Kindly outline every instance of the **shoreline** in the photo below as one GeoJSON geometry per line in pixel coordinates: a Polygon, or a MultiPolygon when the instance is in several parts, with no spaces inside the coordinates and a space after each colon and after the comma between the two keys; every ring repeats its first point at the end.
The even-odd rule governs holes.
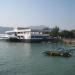
{"type": "Polygon", "coordinates": [[[75,47],[75,39],[62,39],[65,44],[67,44],[74,45],[75,47]]]}

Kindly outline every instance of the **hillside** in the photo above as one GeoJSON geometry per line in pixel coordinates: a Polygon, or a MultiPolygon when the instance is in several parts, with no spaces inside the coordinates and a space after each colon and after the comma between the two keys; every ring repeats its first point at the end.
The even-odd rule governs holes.
{"type": "Polygon", "coordinates": [[[4,34],[6,32],[4,31],[12,30],[14,28],[8,27],[4,27],[0,26],[0,34],[4,34]]]}

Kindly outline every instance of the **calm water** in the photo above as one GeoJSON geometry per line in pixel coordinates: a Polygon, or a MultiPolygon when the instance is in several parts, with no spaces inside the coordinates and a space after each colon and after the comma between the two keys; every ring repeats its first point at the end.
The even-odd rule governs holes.
{"type": "Polygon", "coordinates": [[[46,44],[42,43],[38,44],[24,43],[12,43],[4,42],[0,42],[0,75],[75,75],[75,52],[74,52],[72,57],[68,58],[58,57],[48,57],[43,55],[42,52],[43,51],[49,50],[53,50],[59,47],[62,47],[69,48],[70,46],[59,44],[46,44]]]}

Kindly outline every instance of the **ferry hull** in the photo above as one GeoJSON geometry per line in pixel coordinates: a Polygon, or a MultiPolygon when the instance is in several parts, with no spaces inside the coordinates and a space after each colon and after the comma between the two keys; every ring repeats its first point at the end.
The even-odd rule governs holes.
{"type": "Polygon", "coordinates": [[[47,42],[53,42],[55,40],[53,39],[20,39],[14,38],[10,38],[5,41],[12,42],[25,42],[34,43],[47,42]]]}

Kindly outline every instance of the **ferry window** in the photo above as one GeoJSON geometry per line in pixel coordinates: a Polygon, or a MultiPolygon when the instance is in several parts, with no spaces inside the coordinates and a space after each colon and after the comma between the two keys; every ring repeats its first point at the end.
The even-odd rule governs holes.
{"type": "Polygon", "coordinates": [[[24,40],[24,36],[20,36],[22,40],[23,38],[24,40]]]}
{"type": "Polygon", "coordinates": [[[42,34],[42,32],[38,32],[41,34],[42,34]]]}
{"type": "Polygon", "coordinates": [[[20,37],[23,38],[23,36],[20,37]]]}
{"type": "Polygon", "coordinates": [[[42,36],[31,36],[31,38],[42,38],[42,36]]]}
{"type": "Polygon", "coordinates": [[[20,34],[20,32],[17,33],[20,34]]]}
{"type": "Polygon", "coordinates": [[[31,36],[31,38],[36,38],[33,36],[31,36]]]}
{"type": "Polygon", "coordinates": [[[31,33],[34,34],[34,32],[31,33]]]}
{"type": "Polygon", "coordinates": [[[17,36],[17,33],[15,31],[15,36],[17,36]]]}
{"type": "Polygon", "coordinates": [[[20,33],[23,34],[23,32],[20,33]]]}
{"type": "Polygon", "coordinates": [[[20,39],[20,36],[17,37],[20,39]]]}
{"type": "Polygon", "coordinates": [[[39,34],[39,32],[35,32],[35,34],[39,34]]]}

